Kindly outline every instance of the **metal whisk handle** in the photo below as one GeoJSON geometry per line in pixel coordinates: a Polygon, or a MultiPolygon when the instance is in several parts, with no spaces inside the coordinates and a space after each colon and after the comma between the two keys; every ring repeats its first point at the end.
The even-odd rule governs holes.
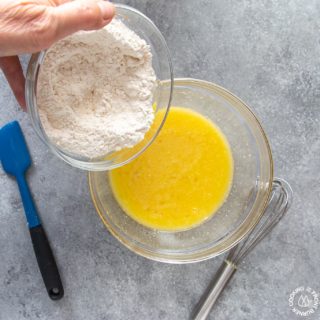
{"type": "Polygon", "coordinates": [[[198,307],[195,310],[193,320],[206,320],[213,306],[220,295],[237,269],[236,265],[226,259],[220,267],[215,276],[213,280],[210,284],[207,289],[207,293],[203,295],[203,299],[199,301],[198,307]]]}

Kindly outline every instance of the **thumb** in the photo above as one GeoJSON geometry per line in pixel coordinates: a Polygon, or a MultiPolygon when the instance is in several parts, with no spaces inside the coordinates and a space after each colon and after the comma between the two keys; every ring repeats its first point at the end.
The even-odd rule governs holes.
{"type": "Polygon", "coordinates": [[[20,62],[18,56],[9,56],[7,57],[0,57],[0,66],[17,100],[21,106],[24,110],[26,109],[25,94],[25,80],[20,62]]]}
{"type": "Polygon", "coordinates": [[[56,27],[55,38],[53,41],[59,40],[75,32],[82,30],[92,30],[99,29],[106,25],[111,21],[115,14],[115,6],[108,1],[98,0],[100,1],[92,0],[74,0],[55,7],[51,7],[51,13],[55,21],[56,27]]]}

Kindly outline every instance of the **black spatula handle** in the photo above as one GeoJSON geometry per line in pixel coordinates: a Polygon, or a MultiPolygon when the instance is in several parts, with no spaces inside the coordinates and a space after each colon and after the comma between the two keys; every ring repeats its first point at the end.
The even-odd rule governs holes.
{"type": "Polygon", "coordinates": [[[64,294],[64,292],[61,280],[57,266],[50,246],[45,232],[41,224],[35,227],[30,228],[30,232],[33,245],[35,253],[42,277],[50,298],[53,300],[58,300],[62,298],[64,294]]]}

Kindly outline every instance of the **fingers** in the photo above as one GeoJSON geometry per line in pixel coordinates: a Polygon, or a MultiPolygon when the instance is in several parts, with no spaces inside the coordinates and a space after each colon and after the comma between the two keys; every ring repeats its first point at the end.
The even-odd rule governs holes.
{"type": "Polygon", "coordinates": [[[12,56],[8,57],[0,57],[0,67],[3,71],[6,78],[18,102],[23,109],[26,110],[25,93],[25,80],[20,62],[18,56],[12,56]]]}
{"type": "Polygon", "coordinates": [[[83,0],[77,0],[75,1],[67,2],[56,7],[50,8],[56,22],[56,26],[55,39],[52,41],[56,41],[68,35],[81,30],[89,30],[100,29],[111,21],[115,13],[115,8],[109,1],[83,0]]]}

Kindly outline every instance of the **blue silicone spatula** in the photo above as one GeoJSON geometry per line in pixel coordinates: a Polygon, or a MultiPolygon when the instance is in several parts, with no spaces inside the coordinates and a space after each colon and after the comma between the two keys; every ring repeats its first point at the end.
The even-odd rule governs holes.
{"type": "Polygon", "coordinates": [[[34,250],[42,277],[49,296],[52,300],[57,300],[63,297],[64,291],[59,273],[50,245],[43,227],[42,226],[28,186],[25,177],[25,173],[31,165],[31,159],[22,131],[18,122],[14,121],[4,126],[0,131],[0,156],[3,168],[5,172],[15,177],[18,184],[23,204],[32,241],[34,250]]]}

